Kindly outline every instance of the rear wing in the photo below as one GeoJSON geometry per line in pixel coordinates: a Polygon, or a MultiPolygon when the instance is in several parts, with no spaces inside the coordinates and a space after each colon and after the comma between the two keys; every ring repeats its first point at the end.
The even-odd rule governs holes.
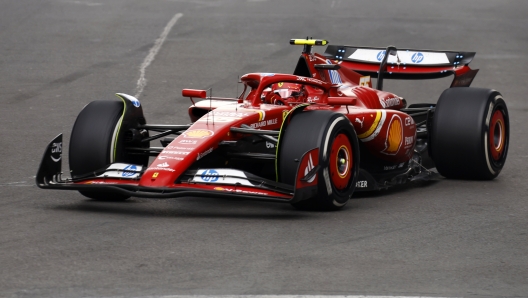
{"type": "Polygon", "coordinates": [[[341,45],[329,45],[323,55],[329,59],[340,61],[340,66],[350,69],[363,75],[368,75],[378,79],[378,84],[377,89],[381,90],[383,79],[407,79],[414,80],[443,78],[451,75],[455,76],[453,81],[450,87],[469,87],[479,69],[473,70],[467,66],[475,56],[476,52],[448,51],[422,50],[410,49],[397,49],[392,46],[386,48],[364,47],[341,45]]]}

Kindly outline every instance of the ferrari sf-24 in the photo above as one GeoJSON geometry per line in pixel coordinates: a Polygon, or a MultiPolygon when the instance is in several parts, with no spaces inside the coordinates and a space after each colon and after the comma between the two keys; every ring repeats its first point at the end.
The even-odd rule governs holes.
{"type": "Polygon", "coordinates": [[[239,77],[244,89],[237,98],[211,97],[207,90],[184,89],[181,94],[193,102],[188,110],[190,124],[177,125],[147,123],[138,98],[122,93],[117,94],[118,99],[93,101],[85,106],[78,116],[72,130],[69,146],[69,175],[63,175],[61,166],[62,152],[62,133],[54,138],[47,147],[36,177],[37,186],[44,189],[78,190],[84,196],[97,200],[124,200],[132,196],[148,198],[201,197],[229,197],[289,203],[300,209],[336,210],[342,208],[356,191],[371,191],[384,189],[411,181],[434,179],[441,176],[452,179],[488,180],[497,177],[504,165],[508,153],[509,121],[507,106],[500,93],[492,89],[469,87],[478,71],[468,67],[475,52],[398,49],[392,46],[385,48],[371,48],[341,45],[328,45],[324,54],[314,53],[313,47],[327,45],[327,40],[291,39],[290,44],[303,46],[303,51],[292,74],[268,73],[249,73],[239,77]],[[441,94],[436,104],[427,103],[407,105],[406,99],[383,89],[383,79],[408,79],[413,80],[443,78],[454,75],[451,86],[441,94]],[[376,87],[372,86],[371,78],[376,78],[376,87]]]}

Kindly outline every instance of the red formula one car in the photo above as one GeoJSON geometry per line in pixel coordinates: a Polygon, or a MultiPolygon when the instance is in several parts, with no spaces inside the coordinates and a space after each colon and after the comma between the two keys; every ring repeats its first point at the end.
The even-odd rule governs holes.
{"type": "Polygon", "coordinates": [[[493,179],[499,174],[506,160],[509,136],[508,110],[500,93],[495,90],[469,87],[478,70],[471,70],[468,65],[476,53],[468,52],[397,49],[391,46],[385,49],[335,45],[329,45],[323,55],[312,53],[312,46],[327,44],[325,40],[291,40],[291,44],[304,45],[303,50],[293,74],[263,73],[250,73],[240,77],[244,88],[238,98],[212,98],[203,90],[184,89],[182,94],[193,102],[188,111],[192,123],[183,125],[149,124],[144,117],[139,100],[126,94],[117,94],[120,100],[91,102],[80,113],[73,128],[69,148],[69,162],[71,177],[63,178],[61,172],[62,135],[57,136],[48,146],[37,174],[37,186],[46,189],[77,190],[85,196],[99,200],[124,200],[131,196],[151,198],[168,198],[185,196],[236,197],[260,200],[288,202],[297,208],[338,209],[344,206],[355,191],[377,190],[416,180],[431,179],[438,175],[433,168],[447,178],[474,179],[493,179]],[[454,75],[452,85],[441,94],[437,104],[406,104],[406,99],[381,89],[385,78],[410,79],[428,79],[444,77],[454,75]],[[151,146],[151,140],[160,140],[161,145],[151,146]],[[371,85],[371,77],[377,78],[375,89],[371,85]]]}

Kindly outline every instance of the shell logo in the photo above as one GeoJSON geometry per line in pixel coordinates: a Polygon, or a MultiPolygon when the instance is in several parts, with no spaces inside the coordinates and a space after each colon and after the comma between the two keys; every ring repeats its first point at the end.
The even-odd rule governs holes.
{"type": "Polygon", "coordinates": [[[224,191],[224,188],[220,187],[215,187],[214,190],[223,191],[224,191]]]}
{"type": "Polygon", "coordinates": [[[194,130],[189,130],[182,133],[182,135],[186,138],[205,138],[213,135],[214,133],[214,132],[210,130],[200,129],[196,129],[194,130]]]}
{"type": "Polygon", "coordinates": [[[386,144],[385,142],[386,147],[381,153],[389,155],[396,155],[398,152],[401,146],[403,138],[403,130],[402,121],[400,117],[396,115],[394,115],[391,120],[389,124],[387,133],[386,144]]]}

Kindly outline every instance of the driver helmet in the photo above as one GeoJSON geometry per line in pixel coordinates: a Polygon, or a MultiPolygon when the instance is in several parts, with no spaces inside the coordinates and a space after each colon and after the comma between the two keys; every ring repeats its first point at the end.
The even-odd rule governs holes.
{"type": "Polygon", "coordinates": [[[300,102],[304,101],[303,98],[303,85],[296,83],[290,83],[280,82],[272,85],[271,90],[266,97],[266,102],[272,104],[286,105],[289,102],[300,102]]]}

